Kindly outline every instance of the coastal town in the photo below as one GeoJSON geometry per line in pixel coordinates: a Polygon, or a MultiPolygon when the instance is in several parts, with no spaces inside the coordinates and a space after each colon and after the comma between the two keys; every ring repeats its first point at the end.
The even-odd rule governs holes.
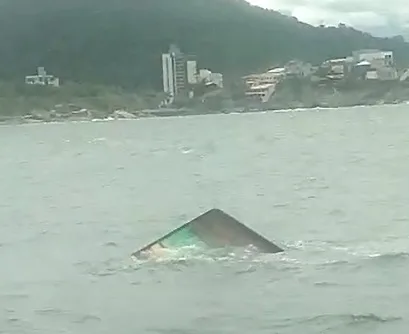
{"type": "MultiPolygon", "coordinates": [[[[372,49],[358,50],[343,58],[329,59],[317,65],[297,60],[291,60],[279,66],[273,66],[260,73],[251,73],[243,76],[234,82],[233,89],[230,78],[225,78],[224,74],[200,67],[200,60],[198,56],[183,53],[177,45],[170,45],[168,52],[158,55],[157,67],[161,69],[162,91],[151,92],[148,103],[142,100],[147,97],[137,91],[104,91],[105,87],[93,98],[78,98],[77,93],[70,93],[74,86],[74,92],[82,89],[65,82],[52,73],[47,72],[44,67],[39,67],[36,74],[27,75],[24,80],[26,86],[39,86],[48,87],[47,94],[42,97],[41,89],[33,91],[35,96],[41,101],[42,107],[32,107],[33,103],[27,100],[26,111],[18,112],[22,121],[49,121],[73,119],[114,119],[219,113],[323,107],[335,108],[347,106],[399,103],[409,101],[409,69],[397,68],[393,51],[372,49]]],[[[7,121],[11,117],[5,116],[3,120],[7,121]]]]}
{"type": "MultiPolygon", "coordinates": [[[[244,95],[248,98],[267,103],[274,95],[280,83],[289,78],[302,78],[323,85],[328,85],[347,80],[356,82],[361,81],[373,82],[396,81],[404,82],[409,79],[409,69],[397,70],[393,52],[371,49],[354,51],[351,55],[341,58],[325,60],[322,64],[316,65],[296,60],[292,60],[280,67],[268,68],[265,72],[250,74],[241,78],[245,88],[244,95]]],[[[176,97],[182,94],[190,98],[194,97],[195,87],[200,84],[217,89],[223,89],[223,73],[213,73],[207,69],[197,70],[197,61],[195,56],[186,56],[176,46],[172,45],[168,53],[162,55],[163,63],[163,88],[167,96],[164,105],[172,103],[176,97]]]]}
{"type": "MultiPolygon", "coordinates": [[[[56,12],[60,12],[59,3],[44,1],[40,15],[16,16],[11,2],[0,11],[10,32],[1,36],[5,52],[0,53],[0,97],[1,101],[0,121],[9,119],[42,120],[129,118],[176,115],[329,108],[403,103],[409,101],[409,44],[402,35],[378,37],[348,22],[335,22],[331,24],[306,24],[291,15],[250,4],[244,0],[186,0],[176,3],[169,1],[143,1],[125,0],[124,9],[117,12],[115,3],[105,2],[108,9],[95,11],[94,7],[79,0],[67,1],[70,15],[61,17],[58,25],[48,21],[56,12]]],[[[22,8],[32,9],[25,3],[22,8]]]]}
{"type": "MultiPolygon", "coordinates": [[[[393,52],[370,49],[354,51],[351,55],[341,58],[325,60],[322,64],[316,65],[297,60],[292,60],[281,66],[270,68],[261,73],[252,73],[241,78],[244,86],[244,94],[247,98],[266,103],[273,97],[280,83],[289,78],[299,78],[323,85],[329,85],[346,80],[355,81],[380,82],[385,81],[394,82],[403,82],[409,80],[409,69],[397,69],[393,52]]],[[[198,57],[193,55],[186,55],[175,45],[171,45],[167,53],[162,54],[162,69],[163,91],[165,98],[158,107],[170,107],[176,99],[181,96],[192,99],[197,96],[198,87],[202,87],[201,93],[212,90],[220,90],[225,89],[223,73],[215,73],[208,69],[198,68],[198,57]]],[[[25,78],[26,84],[35,85],[46,85],[56,87],[60,87],[60,79],[47,73],[44,67],[39,67],[36,75],[30,75],[25,78]]]]}

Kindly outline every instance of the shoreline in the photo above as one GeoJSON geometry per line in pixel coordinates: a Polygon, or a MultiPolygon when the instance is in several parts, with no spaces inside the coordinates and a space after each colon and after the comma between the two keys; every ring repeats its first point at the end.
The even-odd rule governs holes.
{"type": "MultiPolygon", "coordinates": [[[[13,125],[36,124],[54,124],[65,123],[88,122],[101,122],[124,121],[147,119],[160,118],[202,116],[239,114],[272,113],[283,113],[292,112],[336,110],[338,109],[376,107],[387,106],[400,106],[409,105],[409,98],[408,101],[404,101],[395,103],[362,104],[338,106],[317,106],[311,107],[305,106],[285,108],[265,108],[259,109],[253,108],[248,108],[212,111],[213,110],[206,111],[194,109],[183,109],[151,110],[148,112],[144,111],[128,112],[121,117],[116,117],[111,114],[106,117],[101,117],[91,118],[93,117],[70,116],[62,118],[57,118],[53,119],[47,118],[42,119],[38,118],[34,119],[26,115],[20,116],[0,116],[0,125],[13,125]]],[[[99,114],[107,114],[102,112],[99,114]]]]}
{"type": "Polygon", "coordinates": [[[283,80],[268,101],[264,102],[260,100],[248,97],[242,87],[232,87],[214,90],[190,99],[177,99],[172,106],[159,108],[164,95],[158,92],[140,92],[116,91],[109,87],[102,87],[92,90],[86,85],[68,84],[57,89],[52,89],[48,87],[20,87],[9,84],[4,85],[6,94],[1,98],[0,124],[17,124],[63,122],[132,119],[193,116],[202,115],[253,113],[269,111],[283,111],[317,109],[331,109],[364,106],[375,106],[405,104],[409,99],[409,83],[384,81],[376,82],[349,82],[345,81],[322,84],[295,78],[283,80]]]}

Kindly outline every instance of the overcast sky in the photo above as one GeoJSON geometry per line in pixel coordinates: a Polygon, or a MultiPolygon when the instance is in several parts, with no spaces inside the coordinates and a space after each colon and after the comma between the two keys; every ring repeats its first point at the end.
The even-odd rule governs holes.
{"type": "Polygon", "coordinates": [[[404,33],[409,31],[409,0],[247,0],[251,3],[262,7],[269,8],[294,16],[300,20],[315,25],[323,24],[330,25],[336,25],[339,23],[344,23],[362,30],[368,31],[378,35],[391,35],[404,33]]]}

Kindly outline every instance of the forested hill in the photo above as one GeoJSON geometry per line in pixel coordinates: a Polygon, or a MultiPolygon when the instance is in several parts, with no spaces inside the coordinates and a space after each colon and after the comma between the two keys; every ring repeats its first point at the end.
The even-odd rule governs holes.
{"type": "Polygon", "coordinates": [[[362,48],[385,48],[395,50],[398,61],[409,59],[409,46],[400,38],[386,39],[376,38],[347,27],[331,28],[318,28],[307,25],[273,11],[269,11],[254,7],[241,0],[0,0],[0,79],[20,80],[25,75],[35,72],[36,66],[43,66],[63,80],[117,85],[139,88],[160,88],[161,79],[160,54],[168,49],[169,43],[177,43],[186,53],[197,54],[201,67],[206,67],[233,77],[264,68],[294,58],[310,61],[316,63],[328,58],[348,55],[352,50],[362,48]]]}

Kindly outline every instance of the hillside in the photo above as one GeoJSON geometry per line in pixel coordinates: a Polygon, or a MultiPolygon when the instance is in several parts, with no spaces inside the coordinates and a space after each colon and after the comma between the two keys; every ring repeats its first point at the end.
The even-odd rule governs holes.
{"type": "Polygon", "coordinates": [[[333,28],[318,28],[307,25],[273,11],[268,11],[252,6],[241,0],[36,0],[0,0],[0,80],[20,80],[27,74],[34,72],[37,66],[45,66],[49,71],[65,80],[86,83],[108,84],[134,88],[161,88],[160,53],[167,50],[169,43],[177,43],[185,52],[198,55],[201,67],[208,67],[215,71],[221,71],[231,78],[277,64],[292,58],[296,58],[317,63],[329,57],[337,57],[349,54],[352,50],[360,48],[386,48],[394,50],[398,61],[409,59],[409,44],[404,43],[402,38],[386,39],[376,38],[347,27],[333,28]]]}

